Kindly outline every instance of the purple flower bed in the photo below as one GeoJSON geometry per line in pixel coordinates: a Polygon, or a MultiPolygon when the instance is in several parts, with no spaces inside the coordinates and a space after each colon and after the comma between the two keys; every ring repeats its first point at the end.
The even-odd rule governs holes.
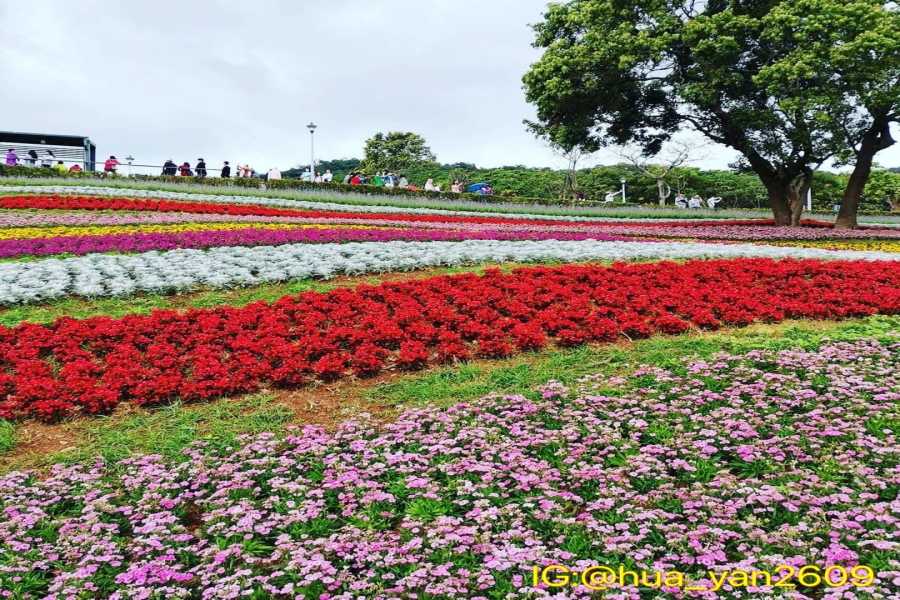
{"type": "Polygon", "coordinates": [[[598,564],[637,570],[684,571],[690,583],[710,584],[709,571],[773,571],[781,565],[868,566],[878,573],[869,587],[723,588],[717,593],[669,589],[608,591],[606,598],[897,598],[900,593],[900,457],[898,405],[900,398],[900,346],[864,340],[827,345],[818,351],[753,352],[691,363],[672,371],[648,367],[621,378],[589,377],[572,390],[552,381],[532,396],[491,396],[469,405],[409,411],[383,427],[362,418],[345,423],[333,434],[312,426],[280,438],[270,433],[242,441],[240,447],[221,456],[198,443],[178,465],[153,456],[53,470],[51,474],[13,473],[0,478],[0,586],[15,598],[304,598],[323,599],[588,597],[586,588],[532,589],[532,567],[559,564],[575,570],[598,564]]]}
{"type": "Polygon", "coordinates": [[[543,232],[462,231],[419,230],[415,229],[381,230],[368,230],[335,228],[327,229],[261,230],[253,229],[167,233],[119,234],[100,236],[68,236],[14,240],[0,240],[0,258],[52,255],[65,253],[78,255],[107,252],[142,252],[183,248],[201,249],[215,247],[277,245],[299,243],[385,242],[398,240],[409,241],[516,240],[571,240],[632,241],[627,238],[598,234],[557,233],[543,232]]]}
{"type": "Polygon", "coordinates": [[[536,232],[571,233],[612,236],[632,236],[662,238],[694,238],[706,240],[757,241],[778,240],[792,241],[801,240],[855,239],[868,240],[877,239],[890,240],[900,239],[900,228],[849,230],[836,230],[823,227],[796,227],[778,228],[771,226],[747,225],[669,225],[665,226],[607,223],[594,226],[555,224],[546,225],[413,222],[388,218],[362,221],[358,219],[348,218],[273,217],[261,216],[179,213],[118,214],[102,214],[78,212],[42,212],[38,213],[0,213],[0,227],[73,226],[113,226],[151,224],[201,223],[276,223],[299,224],[359,225],[464,231],[501,232],[536,232]]]}

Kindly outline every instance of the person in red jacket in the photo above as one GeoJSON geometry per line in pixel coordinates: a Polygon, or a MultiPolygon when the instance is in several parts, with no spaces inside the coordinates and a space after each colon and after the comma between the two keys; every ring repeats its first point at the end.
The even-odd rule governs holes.
{"type": "Polygon", "coordinates": [[[120,163],[115,156],[110,156],[110,158],[105,161],[105,167],[104,169],[106,174],[116,174],[116,169],[120,163]]]}
{"type": "Polygon", "coordinates": [[[194,176],[189,163],[185,162],[180,168],[180,175],[184,177],[189,177],[194,176]]]}
{"type": "Polygon", "coordinates": [[[352,185],[357,185],[357,186],[361,184],[361,180],[360,175],[359,173],[354,173],[351,178],[350,183],[352,185]]]}

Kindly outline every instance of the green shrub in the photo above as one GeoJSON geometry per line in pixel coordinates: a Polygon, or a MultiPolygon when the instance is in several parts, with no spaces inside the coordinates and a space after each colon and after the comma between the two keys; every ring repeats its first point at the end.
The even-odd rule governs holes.
{"type": "Polygon", "coordinates": [[[16,446],[16,434],[15,425],[8,420],[0,418],[0,454],[10,451],[16,446]]]}
{"type": "Polygon", "coordinates": [[[98,177],[102,174],[95,172],[82,171],[61,173],[55,169],[40,167],[15,166],[0,164],[0,176],[7,177],[38,178],[57,178],[88,179],[98,177]]]}

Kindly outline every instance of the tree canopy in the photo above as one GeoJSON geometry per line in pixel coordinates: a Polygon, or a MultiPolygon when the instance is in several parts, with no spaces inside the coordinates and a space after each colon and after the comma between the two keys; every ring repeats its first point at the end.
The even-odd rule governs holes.
{"type": "Polygon", "coordinates": [[[417,165],[435,165],[436,157],[427,145],[423,137],[411,132],[391,132],[386,134],[378,133],[366,141],[364,152],[364,158],[361,165],[362,169],[371,172],[387,171],[396,173],[417,165]]]}
{"type": "MultiPolygon", "coordinates": [[[[809,62],[825,50],[801,52],[810,41],[794,29],[814,31],[842,26],[848,56],[843,64],[860,59],[878,45],[886,53],[885,26],[876,37],[848,25],[845,4],[856,4],[856,16],[869,15],[871,24],[879,20],[871,15],[895,11],[887,3],[872,0],[576,0],[550,6],[543,21],[535,26],[536,46],[546,51],[523,78],[527,100],[536,106],[538,122],[527,124],[533,132],[565,146],[593,147],[638,143],[649,156],[657,153],[674,132],[691,127],[716,142],[737,150],[765,187],[778,224],[798,223],[805,196],[815,170],[847,146],[847,139],[838,126],[839,119],[853,113],[849,106],[860,100],[851,93],[852,84],[826,76],[809,76],[809,62]],[[814,20],[802,15],[805,11],[815,13],[814,20]]],[[[887,68],[868,70],[865,77],[889,88],[887,68]]],[[[828,69],[838,69],[838,57],[825,64],[828,69]]],[[[900,60],[896,52],[884,62],[900,60]]]]}
{"type": "Polygon", "coordinates": [[[854,165],[841,205],[837,223],[839,227],[856,227],[857,208],[873,166],[875,154],[895,144],[890,131],[891,124],[900,120],[900,12],[896,3],[878,0],[790,0],[778,4],[770,13],[764,34],[767,39],[791,48],[785,58],[763,68],[757,81],[773,94],[784,89],[803,89],[805,93],[795,95],[781,103],[784,110],[809,112],[815,115],[816,126],[828,131],[835,145],[834,152],[838,163],[854,165]]]}

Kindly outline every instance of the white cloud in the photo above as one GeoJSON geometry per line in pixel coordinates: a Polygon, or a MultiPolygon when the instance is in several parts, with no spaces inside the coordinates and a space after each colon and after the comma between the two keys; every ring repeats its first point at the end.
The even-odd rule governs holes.
{"type": "MultiPolygon", "coordinates": [[[[212,167],[225,160],[248,162],[261,171],[309,161],[308,122],[317,122],[316,155],[320,158],[360,156],[365,139],[379,131],[400,130],[422,133],[442,162],[472,161],[484,167],[511,164],[556,165],[553,155],[523,129],[522,120],[534,115],[521,90],[521,76],[541,54],[530,45],[534,37],[528,25],[540,20],[546,0],[331,0],[325,3],[308,0],[235,0],[138,3],[85,0],[80,2],[0,3],[0,102],[0,129],[91,136],[100,154],[133,155],[141,162],[194,161],[202,155],[212,167]]],[[[734,157],[727,151],[717,152],[707,165],[723,169],[734,157]]],[[[900,148],[878,158],[885,164],[900,164],[900,148]]],[[[598,161],[616,162],[613,153],[599,154],[598,161]]]]}

